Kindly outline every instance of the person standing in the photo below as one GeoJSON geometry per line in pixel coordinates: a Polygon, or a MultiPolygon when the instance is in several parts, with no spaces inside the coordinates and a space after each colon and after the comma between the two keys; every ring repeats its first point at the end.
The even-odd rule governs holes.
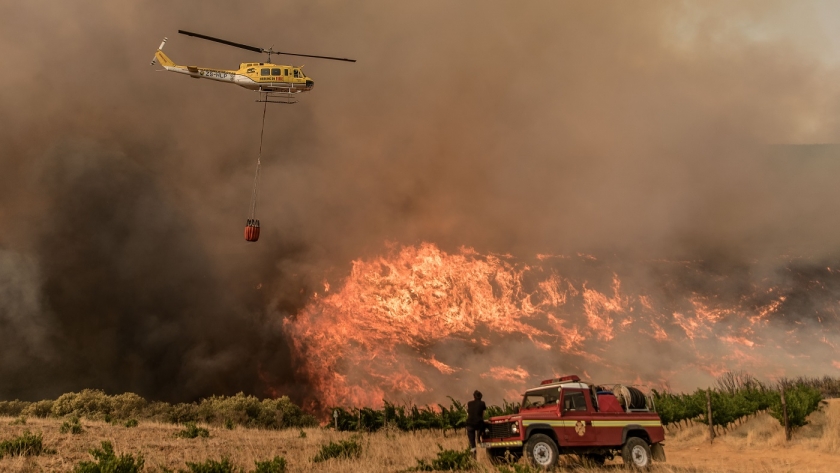
{"type": "Polygon", "coordinates": [[[486,410],[486,405],[482,400],[482,393],[477,390],[473,394],[474,399],[467,404],[467,414],[466,429],[468,437],[470,449],[473,458],[476,458],[476,435],[481,436],[484,430],[484,413],[486,410]]]}

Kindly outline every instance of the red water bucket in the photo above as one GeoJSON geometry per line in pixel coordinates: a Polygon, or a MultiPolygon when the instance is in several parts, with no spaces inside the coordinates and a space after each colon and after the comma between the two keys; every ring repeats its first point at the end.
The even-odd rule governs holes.
{"type": "Polygon", "coordinates": [[[260,232],[260,223],[258,219],[247,219],[244,231],[244,236],[246,241],[250,242],[254,242],[258,241],[260,232]]]}

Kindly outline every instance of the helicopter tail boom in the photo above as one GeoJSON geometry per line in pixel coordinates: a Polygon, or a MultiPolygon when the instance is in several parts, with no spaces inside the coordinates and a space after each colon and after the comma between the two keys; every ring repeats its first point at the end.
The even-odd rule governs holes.
{"type": "Polygon", "coordinates": [[[155,54],[155,58],[153,60],[152,65],[156,60],[162,67],[172,67],[177,65],[167,56],[159,49],[155,54]]]}

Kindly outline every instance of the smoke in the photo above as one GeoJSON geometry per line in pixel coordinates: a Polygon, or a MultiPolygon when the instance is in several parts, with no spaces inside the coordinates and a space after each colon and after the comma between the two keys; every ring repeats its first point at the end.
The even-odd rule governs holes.
{"type": "MultiPolygon", "coordinates": [[[[311,381],[300,377],[282,320],[305,306],[324,279],[340,284],[352,260],[382,253],[385,240],[409,244],[430,241],[451,252],[462,246],[515,255],[592,253],[628,262],[660,258],[700,261],[710,269],[672,289],[678,298],[705,285],[736,299],[746,288],[737,284],[715,284],[717,274],[738,273],[777,279],[792,256],[803,262],[802,277],[835,262],[840,199],[832,178],[840,168],[837,148],[776,145],[836,142],[837,66],[821,26],[825,5],[794,8],[782,2],[705,3],[702,7],[656,2],[594,6],[579,2],[352,2],[251,2],[245,6],[216,2],[35,2],[0,4],[0,52],[9,66],[0,78],[0,170],[0,342],[0,397],[39,398],[90,386],[172,400],[243,390],[259,394],[282,392],[304,399],[311,381]],[[156,72],[147,65],[162,36],[170,36],[165,51],[178,63],[231,69],[261,56],[174,34],[180,28],[279,50],[357,58],[358,64],[283,58],[306,69],[317,85],[298,105],[273,107],[268,113],[258,216],[262,222],[261,242],[246,246],[242,238],[258,144],[261,106],[250,92],[232,86],[156,72]]],[[[663,281],[640,269],[627,284],[657,288],[663,281]]]]}

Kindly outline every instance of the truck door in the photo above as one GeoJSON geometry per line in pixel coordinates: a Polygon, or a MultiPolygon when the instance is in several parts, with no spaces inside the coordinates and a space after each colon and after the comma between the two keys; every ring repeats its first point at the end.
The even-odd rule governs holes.
{"type": "Polygon", "coordinates": [[[594,445],[596,441],[595,430],[592,425],[593,412],[592,407],[587,400],[589,391],[581,389],[563,389],[562,391],[561,407],[562,425],[562,437],[561,442],[570,445],[594,445]]]}

